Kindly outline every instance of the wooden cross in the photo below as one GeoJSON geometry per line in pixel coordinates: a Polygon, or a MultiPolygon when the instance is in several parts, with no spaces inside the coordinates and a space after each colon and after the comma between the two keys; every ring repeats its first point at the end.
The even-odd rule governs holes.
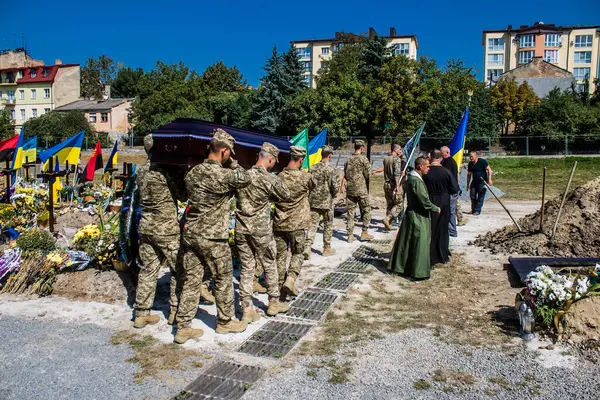
{"type": "Polygon", "coordinates": [[[121,190],[115,192],[115,197],[121,197],[124,191],[127,181],[132,175],[132,170],[133,164],[124,162],[123,165],[123,170],[122,174],[118,175],[115,176],[115,179],[119,180],[121,183],[121,190]]]}
{"type": "Polygon", "coordinates": [[[42,178],[48,183],[49,199],[48,207],[49,217],[49,226],[50,232],[54,232],[54,204],[53,185],[55,178],[67,175],[65,171],[54,172],[53,158],[52,156],[49,160],[48,170],[37,175],[38,178],[42,178]]]}
{"type": "Polygon", "coordinates": [[[10,168],[9,160],[6,160],[6,167],[0,171],[5,175],[6,181],[6,190],[5,201],[6,203],[10,203],[10,190],[12,183],[12,173],[16,170],[10,168]]]}
{"type": "Polygon", "coordinates": [[[69,165],[68,159],[65,164],[65,184],[68,185],[69,185],[69,175],[75,173],[75,166],[73,165],[69,165]]]}
{"type": "Polygon", "coordinates": [[[29,162],[29,158],[27,157],[25,158],[25,162],[22,166],[25,171],[25,177],[26,181],[29,181],[30,179],[30,174],[29,172],[30,168],[34,168],[34,173],[35,171],[36,164],[35,161],[31,163],[29,162]]]}
{"type": "Polygon", "coordinates": [[[106,181],[107,186],[111,187],[112,189],[113,183],[113,173],[119,170],[117,169],[119,168],[108,168],[104,170],[105,174],[107,171],[109,174],[109,179],[107,183],[106,181]]]}

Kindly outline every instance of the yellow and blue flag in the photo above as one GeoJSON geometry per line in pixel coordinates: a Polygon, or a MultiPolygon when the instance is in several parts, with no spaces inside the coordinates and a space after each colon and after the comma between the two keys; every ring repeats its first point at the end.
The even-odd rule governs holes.
{"type": "Polygon", "coordinates": [[[468,121],[469,113],[469,108],[467,107],[465,112],[463,115],[457,130],[449,146],[451,156],[456,162],[460,171],[461,166],[463,159],[464,147],[466,138],[468,121]]]}
{"type": "MultiPolygon", "coordinates": [[[[290,140],[290,141],[294,146],[298,146],[302,147],[306,149],[308,154],[308,128],[306,128],[290,140]]],[[[302,168],[306,170],[309,166],[309,157],[305,157],[303,163],[302,168]]]]}
{"type": "Polygon", "coordinates": [[[115,140],[115,142],[111,153],[107,161],[107,163],[104,169],[104,173],[106,173],[108,168],[115,168],[115,167],[118,163],[118,140],[115,140]]]}
{"type": "Polygon", "coordinates": [[[322,148],[326,143],[328,129],[326,128],[323,130],[308,143],[308,148],[307,152],[309,161],[309,167],[318,163],[323,159],[321,154],[322,148]]]}
{"type": "Polygon", "coordinates": [[[23,154],[24,132],[24,125],[23,125],[20,132],[15,151],[13,156],[12,169],[18,169],[22,168],[23,160],[23,154]]]}
{"type": "Polygon", "coordinates": [[[42,169],[45,171],[48,167],[48,159],[51,157],[55,157],[59,163],[68,163],[75,166],[79,163],[80,153],[85,131],[81,131],[81,132],[43,152],[38,155],[43,166],[42,169]]]}
{"type": "Polygon", "coordinates": [[[26,163],[27,162],[32,163],[36,163],[37,153],[37,136],[30,139],[23,144],[22,163],[26,163]]]}

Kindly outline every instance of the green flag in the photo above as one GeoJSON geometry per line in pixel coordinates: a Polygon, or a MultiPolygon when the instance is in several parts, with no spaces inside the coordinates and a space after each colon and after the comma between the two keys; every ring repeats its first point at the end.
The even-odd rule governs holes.
{"type": "Polygon", "coordinates": [[[309,168],[308,145],[309,142],[308,137],[308,128],[306,128],[291,139],[290,142],[295,146],[299,146],[305,148],[307,152],[307,156],[304,159],[303,166],[301,167],[305,170],[309,168]]]}

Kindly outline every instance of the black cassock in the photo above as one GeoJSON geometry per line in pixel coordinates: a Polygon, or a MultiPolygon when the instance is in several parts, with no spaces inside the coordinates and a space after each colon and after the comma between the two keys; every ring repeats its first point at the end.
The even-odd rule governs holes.
{"type": "Polygon", "coordinates": [[[450,195],[458,193],[457,181],[452,176],[451,172],[442,166],[432,165],[429,171],[423,178],[427,188],[430,200],[441,209],[441,214],[431,213],[431,230],[430,261],[431,265],[448,262],[450,254],[449,247],[449,234],[448,230],[450,215],[450,195]]]}

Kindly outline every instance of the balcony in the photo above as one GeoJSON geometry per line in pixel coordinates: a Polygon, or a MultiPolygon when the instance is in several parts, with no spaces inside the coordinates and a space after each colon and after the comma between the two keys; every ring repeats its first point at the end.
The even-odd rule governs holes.
{"type": "Polygon", "coordinates": [[[17,104],[16,103],[16,98],[9,98],[5,99],[2,99],[0,100],[0,104],[8,106],[17,104]]]}
{"type": "Polygon", "coordinates": [[[0,79],[0,86],[15,85],[17,85],[16,78],[12,77],[13,78],[4,78],[0,79]]]}

